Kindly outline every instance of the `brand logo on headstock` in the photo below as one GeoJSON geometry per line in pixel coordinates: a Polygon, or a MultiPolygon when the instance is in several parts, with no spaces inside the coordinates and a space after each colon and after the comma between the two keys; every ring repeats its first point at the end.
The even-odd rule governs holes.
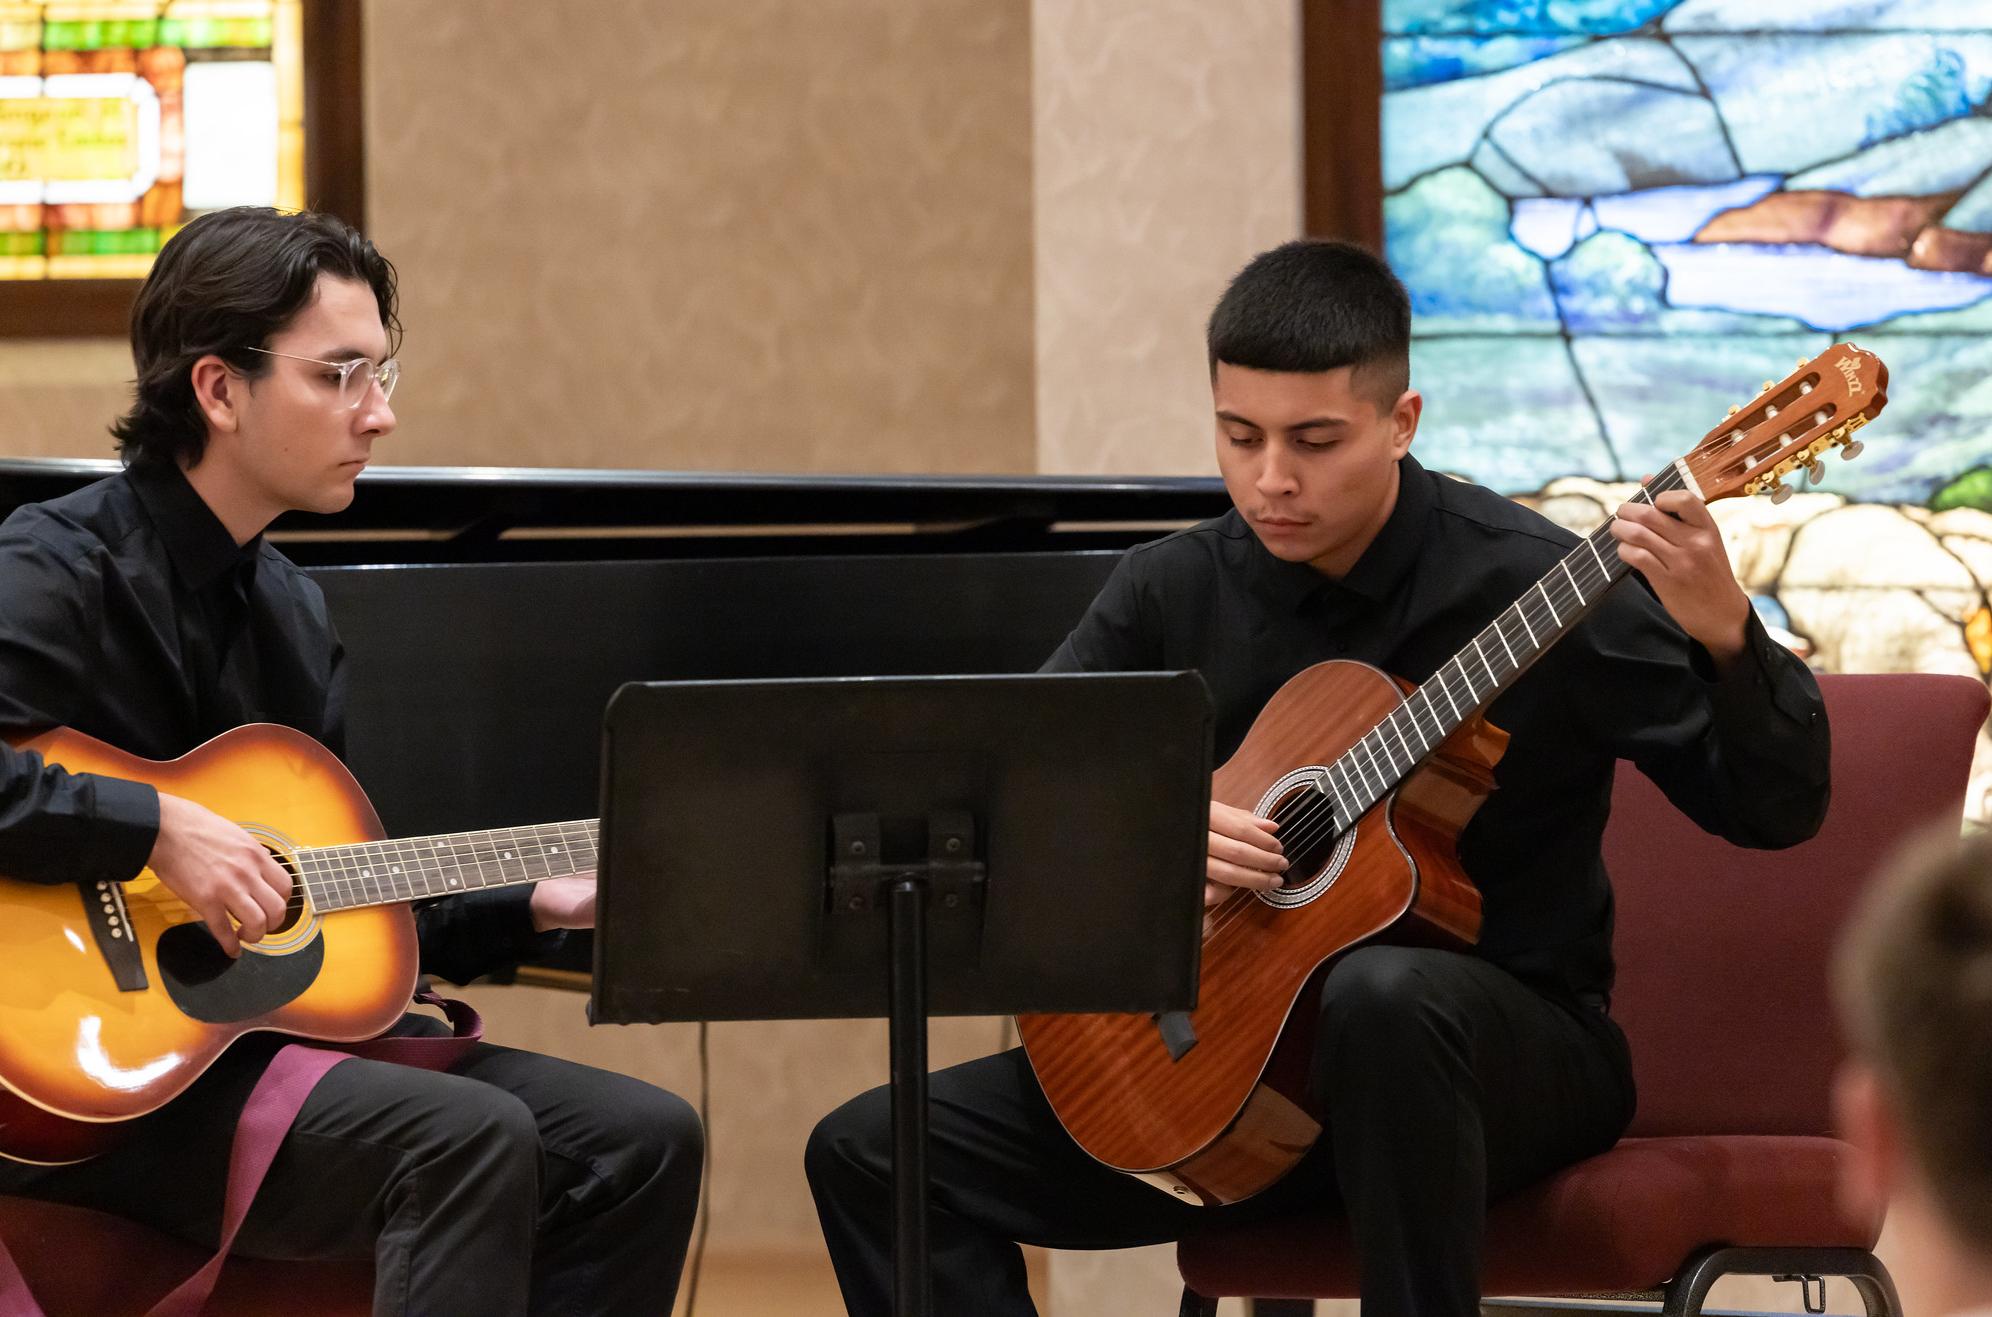
{"type": "Polygon", "coordinates": [[[1852,356],[1843,356],[1835,361],[1834,365],[1843,376],[1850,394],[1859,395],[1865,390],[1858,377],[1856,364],[1852,356]]]}

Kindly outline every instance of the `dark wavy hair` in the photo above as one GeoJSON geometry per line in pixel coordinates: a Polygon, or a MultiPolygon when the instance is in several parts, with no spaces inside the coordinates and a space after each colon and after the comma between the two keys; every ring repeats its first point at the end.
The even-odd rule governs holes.
{"type": "Polygon", "coordinates": [[[201,461],[207,441],[207,423],[195,400],[190,369],[202,356],[216,355],[245,377],[258,378],[270,369],[271,358],[252,352],[284,329],[308,303],[322,274],[368,284],[375,297],[392,352],[401,341],[394,268],[365,237],[337,217],[313,212],[287,213],[264,207],[238,207],[200,215],[166,243],[132,305],[130,337],[136,374],[134,404],[111,428],[124,461],[175,461],[191,466],[201,461]]]}
{"type": "Polygon", "coordinates": [[[1255,256],[1233,280],[1213,310],[1207,328],[1207,350],[1212,372],[1220,362],[1265,371],[1314,373],[1354,366],[1354,382],[1388,409],[1409,386],[1410,302],[1406,289],[1381,258],[1358,246],[1336,241],[1303,238],[1255,256]]]}

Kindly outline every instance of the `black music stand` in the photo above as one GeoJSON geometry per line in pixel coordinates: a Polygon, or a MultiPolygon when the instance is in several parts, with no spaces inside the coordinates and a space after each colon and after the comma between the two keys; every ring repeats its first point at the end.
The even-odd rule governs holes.
{"type": "Polygon", "coordinates": [[[1209,695],[1194,672],[630,683],[612,697],[605,718],[598,912],[590,1018],[597,1023],[890,1016],[895,1195],[895,1314],[928,1314],[926,1016],[1053,1012],[1179,1012],[1196,1004],[1211,747],[1209,695]]]}

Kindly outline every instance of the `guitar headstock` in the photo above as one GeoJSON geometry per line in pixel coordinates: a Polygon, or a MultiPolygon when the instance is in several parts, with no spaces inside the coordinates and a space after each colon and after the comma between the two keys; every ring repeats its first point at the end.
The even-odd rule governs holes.
{"type": "Polygon", "coordinates": [[[1843,342],[1805,362],[1781,381],[1768,384],[1751,403],[1731,408],[1730,417],[1710,431],[1680,462],[1705,503],[1737,494],[1770,493],[1780,503],[1792,492],[1783,479],[1803,469],[1813,484],[1820,478],[1819,459],[1836,446],[1845,460],[1857,456],[1864,445],[1853,436],[1886,405],[1887,367],[1873,354],[1843,342]]]}

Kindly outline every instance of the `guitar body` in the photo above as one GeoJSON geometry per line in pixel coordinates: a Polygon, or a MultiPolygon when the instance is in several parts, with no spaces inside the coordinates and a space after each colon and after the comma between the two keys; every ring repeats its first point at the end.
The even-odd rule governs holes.
{"type": "MultiPolygon", "coordinates": [[[[1301,996],[1335,955],[1367,939],[1465,947],[1479,934],[1480,898],[1456,861],[1456,835],[1493,786],[1492,768],[1506,746],[1506,735],[1471,717],[1393,792],[1371,807],[1323,862],[1286,874],[1288,891],[1305,890],[1332,872],[1332,880],[1310,901],[1281,908],[1242,892],[1214,909],[1206,922],[1193,1047],[1174,1060],[1153,1017],[1127,1014],[1021,1016],[1019,1033],[1039,1082],[1067,1132],[1096,1159],[1199,1204],[1231,1203],[1258,1193],[1286,1174],[1311,1148],[1321,1129],[1305,1101],[1314,1021],[1301,996]]],[[[1317,664],[1286,682],[1262,711],[1238,751],[1213,776],[1213,799],[1269,814],[1268,792],[1295,770],[1332,763],[1401,702],[1406,686],[1368,665],[1338,661],[1317,664]]]]}
{"type": "MultiPolygon", "coordinates": [[[[99,943],[107,920],[95,885],[45,885],[0,878],[0,1155],[50,1164],[80,1160],[105,1146],[121,1122],[157,1109],[187,1088],[238,1036],[263,1029],[330,1041],[352,1041],[380,1035],[406,1010],[419,968],[414,922],[406,904],[319,912],[294,893],[291,920],[231,961],[221,952],[196,915],[147,870],[121,887],[130,943],[114,937],[108,945],[127,955],[135,947],[146,987],[122,990],[99,943]]],[[[292,729],[264,724],[235,729],[167,764],[139,759],[75,732],[55,731],[21,746],[68,770],[144,781],[240,823],[283,860],[298,848],[375,840],[383,836],[377,816],[350,774],[329,751],[292,729]]]]}

